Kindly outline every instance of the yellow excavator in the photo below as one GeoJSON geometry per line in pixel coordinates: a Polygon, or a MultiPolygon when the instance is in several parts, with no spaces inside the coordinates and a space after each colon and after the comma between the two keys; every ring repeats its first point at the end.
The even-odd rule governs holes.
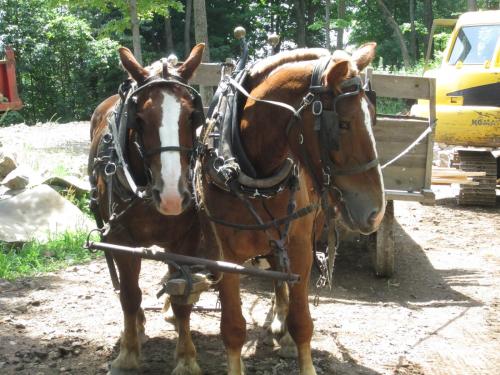
{"type": "MultiPolygon", "coordinates": [[[[457,20],[434,20],[429,39],[426,61],[429,59],[432,47],[433,34],[438,27],[454,27],[447,46],[443,54],[441,66],[437,69],[427,71],[423,76],[436,77],[436,111],[437,123],[435,133],[435,141],[449,145],[461,146],[454,157],[454,165],[465,171],[476,171],[485,172],[485,176],[474,178],[480,184],[473,186],[462,186],[458,199],[460,204],[488,205],[496,205],[496,185],[498,177],[498,161],[496,157],[500,151],[500,10],[463,13],[457,20]]],[[[410,110],[414,116],[428,116],[428,103],[420,102],[410,110]]]]}

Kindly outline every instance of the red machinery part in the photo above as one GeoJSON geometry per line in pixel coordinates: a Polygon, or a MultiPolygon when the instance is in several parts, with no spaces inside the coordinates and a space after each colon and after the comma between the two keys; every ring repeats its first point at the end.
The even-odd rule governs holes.
{"type": "Polygon", "coordinates": [[[9,110],[18,110],[22,108],[23,104],[18,95],[17,88],[15,66],[15,60],[14,53],[11,47],[7,46],[5,48],[5,60],[0,60],[0,113],[9,110]]]}

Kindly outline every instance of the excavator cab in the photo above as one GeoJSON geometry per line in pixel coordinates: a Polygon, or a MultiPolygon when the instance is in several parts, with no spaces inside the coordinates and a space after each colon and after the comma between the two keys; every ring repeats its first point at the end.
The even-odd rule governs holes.
{"type": "MultiPolygon", "coordinates": [[[[496,194],[497,164],[495,156],[500,144],[500,11],[465,12],[456,20],[435,20],[430,34],[426,59],[429,60],[434,32],[438,26],[454,27],[443,55],[441,65],[438,69],[426,71],[423,76],[436,77],[436,120],[435,141],[449,145],[461,146],[468,149],[459,151],[455,158],[459,167],[464,170],[483,171],[487,173],[478,186],[469,189],[475,194],[463,194],[463,204],[475,204],[496,205],[496,194]]],[[[420,100],[411,110],[412,115],[428,117],[428,104],[420,100]]]]}

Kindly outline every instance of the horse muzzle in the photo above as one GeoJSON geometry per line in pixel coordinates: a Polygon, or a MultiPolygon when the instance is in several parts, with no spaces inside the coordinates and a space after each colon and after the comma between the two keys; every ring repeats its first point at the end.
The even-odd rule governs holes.
{"type": "Polygon", "coordinates": [[[380,200],[380,203],[376,202],[371,202],[358,197],[343,197],[345,198],[343,202],[339,204],[339,209],[342,222],[348,229],[366,235],[370,234],[376,231],[380,225],[383,219],[385,211],[385,203],[383,199],[380,200]]]}
{"type": "Polygon", "coordinates": [[[157,209],[161,214],[169,216],[174,216],[182,214],[191,204],[191,195],[186,191],[180,194],[162,194],[158,189],[153,189],[152,192],[153,200],[157,209]]]}

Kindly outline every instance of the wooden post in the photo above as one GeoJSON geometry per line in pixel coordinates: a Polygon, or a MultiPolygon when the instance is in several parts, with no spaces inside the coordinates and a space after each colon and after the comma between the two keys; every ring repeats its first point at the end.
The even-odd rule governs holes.
{"type": "Polygon", "coordinates": [[[395,247],[394,240],[394,202],[390,199],[387,203],[384,218],[377,232],[370,235],[372,256],[376,275],[380,277],[391,277],[394,272],[395,247]]]}

